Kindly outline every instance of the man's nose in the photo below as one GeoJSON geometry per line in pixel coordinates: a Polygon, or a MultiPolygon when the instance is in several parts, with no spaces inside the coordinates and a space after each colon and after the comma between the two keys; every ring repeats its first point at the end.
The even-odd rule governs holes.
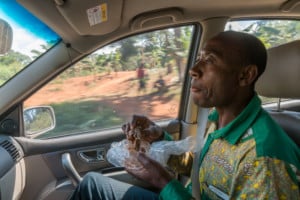
{"type": "Polygon", "coordinates": [[[189,73],[192,78],[196,78],[196,79],[201,77],[202,75],[201,68],[200,64],[201,66],[201,61],[197,63],[190,69],[189,73]]]}
{"type": "Polygon", "coordinates": [[[198,79],[200,76],[197,72],[193,70],[193,67],[189,72],[190,76],[194,79],[198,79]]]}

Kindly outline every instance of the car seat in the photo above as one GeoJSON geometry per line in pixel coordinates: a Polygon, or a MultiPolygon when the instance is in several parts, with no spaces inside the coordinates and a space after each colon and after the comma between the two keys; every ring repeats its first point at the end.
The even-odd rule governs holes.
{"type": "Polygon", "coordinates": [[[267,97],[275,98],[279,98],[278,105],[271,109],[265,108],[270,114],[273,119],[277,122],[294,141],[300,148],[300,113],[298,109],[290,110],[286,110],[284,104],[280,99],[298,99],[298,101],[295,100],[294,104],[300,107],[300,91],[299,87],[300,77],[300,40],[290,42],[279,46],[268,49],[268,59],[266,69],[262,75],[257,82],[256,86],[256,90],[259,95],[267,97]]]}

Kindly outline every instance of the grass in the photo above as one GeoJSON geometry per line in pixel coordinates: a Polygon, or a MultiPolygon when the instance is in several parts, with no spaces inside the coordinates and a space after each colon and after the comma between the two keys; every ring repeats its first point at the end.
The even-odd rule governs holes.
{"type": "Polygon", "coordinates": [[[58,136],[65,135],[77,132],[83,132],[111,127],[119,125],[125,120],[117,115],[113,109],[104,105],[97,101],[86,101],[82,102],[66,102],[59,104],[52,104],[55,114],[56,118],[56,128],[42,135],[38,138],[46,138],[58,136]]]}

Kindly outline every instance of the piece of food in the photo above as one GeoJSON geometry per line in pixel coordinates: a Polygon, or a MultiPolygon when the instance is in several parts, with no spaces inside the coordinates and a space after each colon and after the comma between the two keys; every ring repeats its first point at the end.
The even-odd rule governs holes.
{"type": "Polygon", "coordinates": [[[136,127],[134,130],[134,140],[135,138],[134,143],[134,148],[136,151],[140,151],[141,149],[140,150],[141,146],[141,131],[140,127],[136,127]]]}
{"type": "Polygon", "coordinates": [[[128,149],[131,150],[140,151],[145,153],[148,148],[149,144],[148,142],[143,140],[141,136],[141,128],[139,127],[134,128],[136,129],[131,130],[131,131],[128,135],[127,140],[128,138],[129,144],[128,149]]]}

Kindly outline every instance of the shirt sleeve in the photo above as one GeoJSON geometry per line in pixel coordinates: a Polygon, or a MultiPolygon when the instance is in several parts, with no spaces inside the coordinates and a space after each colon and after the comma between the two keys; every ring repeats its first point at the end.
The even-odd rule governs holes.
{"type": "Polygon", "coordinates": [[[160,193],[159,198],[161,200],[170,200],[168,199],[177,200],[189,200],[194,199],[188,190],[178,181],[174,179],[168,183],[162,190],[160,193]]]}
{"type": "Polygon", "coordinates": [[[194,154],[191,152],[187,152],[180,155],[171,155],[167,163],[168,166],[170,170],[179,174],[187,176],[191,176],[190,175],[192,168],[193,162],[193,158],[194,154]]]}
{"type": "Polygon", "coordinates": [[[170,134],[165,131],[163,133],[163,140],[170,141],[174,140],[173,139],[173,138],[170,134]]]}
{"type": "Polygon", "coordinates": [[[235,177],[233,181],[233,190],[231,196],[234,199],[300,199],[299,187],[296,179],[295,181],[296,174],[291,166],[285,163],[284,161],[273,158],[265,157],[256,158],[254,161],[244,161],[239,165],[238,170],[235,177]]]}

